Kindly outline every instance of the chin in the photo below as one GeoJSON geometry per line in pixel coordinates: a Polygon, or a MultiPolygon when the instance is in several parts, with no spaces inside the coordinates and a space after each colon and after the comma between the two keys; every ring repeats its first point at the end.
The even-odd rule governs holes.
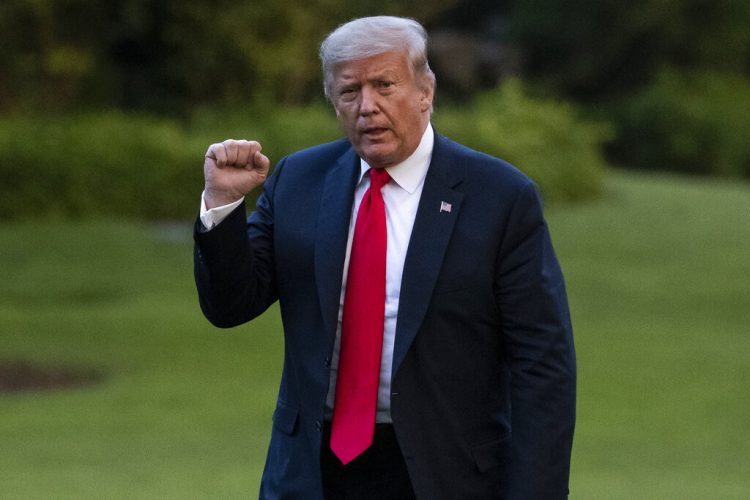
{"type": "Polygon", "coordinates": [[[394,159],[396,155],[392,148],[367,147],[363,150],[363,154],[361,155],[370,166],[377,167],[394,165],[396,163],[394,159]]]}

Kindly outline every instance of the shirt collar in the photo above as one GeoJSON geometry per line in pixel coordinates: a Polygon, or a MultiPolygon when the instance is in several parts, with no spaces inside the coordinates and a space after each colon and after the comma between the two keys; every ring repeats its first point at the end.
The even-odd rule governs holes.
{"type": "MultiPolygon", "coordinates": [[[[434,130],[429,122],[418,146],[414,152],[406,159],[402,162],[386,169],[393,181],[410,194],[414,192],[423,181],[426,175],[430,164],[434,143],[434,130]]],[[[360,162],[361,169],[359,183],[367,171],[371,168],[363,158],[360,162]]]]}

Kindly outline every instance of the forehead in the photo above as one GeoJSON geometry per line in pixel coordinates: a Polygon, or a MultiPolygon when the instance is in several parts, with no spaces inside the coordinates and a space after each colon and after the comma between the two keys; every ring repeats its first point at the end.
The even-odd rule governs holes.
{"type": "Polygon", "coordinates": [[[338,81],[369,79],[381,76],[388,76],[404,78],[411,76],[411,68],[408,61],[408,56],[406,52],[398,51],[390,51],[364,58],[346,61],[336,64],[333,69],[333,78],[338,81]]]}

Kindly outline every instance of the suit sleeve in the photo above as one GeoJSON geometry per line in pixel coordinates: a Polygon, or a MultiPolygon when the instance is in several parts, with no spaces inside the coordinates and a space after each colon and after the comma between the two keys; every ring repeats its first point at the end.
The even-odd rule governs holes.
{"type": "Polygon", "coordinates": [[[566,294],[562,275],[542,213],[541,202],[534,185],[530,182],[520,191],[512,210],[500,253],[496,277],[497,303],[501,312],[503,336],[508,352],[511,373],[512,439],[512,456],[511,499],[555,499],[567,497],[570,462],[575,415],[575,396],[576,374],[574,348],[566,294]]]}
{"type": "Polygon", "coordinates": [[[204,229],[200,220],[196,220],[194,231],[194,271],[200,306],[207,319],[217,327],[227,328],[239,325],[260,315],[277,299],[273,244],[274,224],[273,195],[283,164],[283,159],[266,182],[256,204],[256,210],[245,219],[246,210],[244,201],[225,219],[209,231],[204,229]]]}

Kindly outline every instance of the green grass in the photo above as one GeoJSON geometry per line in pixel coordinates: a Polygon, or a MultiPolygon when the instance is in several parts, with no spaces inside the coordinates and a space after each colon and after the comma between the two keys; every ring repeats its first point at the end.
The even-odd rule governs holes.
{"type": "Polygon", "coordinates": [[[611,175],[606,197],[596,203],[554,211],[549,220],[567,278],[576,335],[579,370],[579,412],[572,476],[572,498],[626,499],[750,498],[750,279],[750,186],[667,176],[611,175]]]}
{"type": "MultiPolygon", "coordinates": [[[[47,363],[67,362],[96,367],[108,375],[100,385],[57,392],[0,395],[0,498],[255,498],[268,440],[282,353],[280,326],[276,309],[253,323],[228,332],[214,329],[201,317],[192,280],[192,251],[188,226],[152,226],[112,220],[80,222],[29,222],[0,225],[0,360],[24,359],[47,363]]],[[[550,207],[547,216],[566,275],[574,320],[579,364],[579,414],[573,461],[571,499],[689,499],[750,497],[750,263],[750,185],[610,172],[603,199],[581,205],[550,207]]]]}

